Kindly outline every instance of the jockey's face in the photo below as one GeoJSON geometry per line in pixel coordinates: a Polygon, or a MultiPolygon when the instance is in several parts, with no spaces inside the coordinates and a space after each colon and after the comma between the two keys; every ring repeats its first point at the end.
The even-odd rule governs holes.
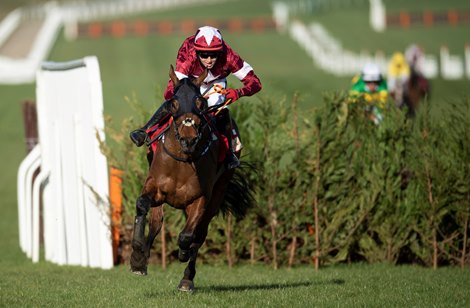
{"type": "Polygon", "coordinates": [[[215,64],[219,55],[217,52],[198,52],[198,57],[203,66],[208,69],[211,69],[215,64]]]}
{"type": "Polygon", "coordinates": [[[372,82],[365,82],[367,90],[370,92],[376,92],[378,88],[379,83],[374,81],[372,82]]]}

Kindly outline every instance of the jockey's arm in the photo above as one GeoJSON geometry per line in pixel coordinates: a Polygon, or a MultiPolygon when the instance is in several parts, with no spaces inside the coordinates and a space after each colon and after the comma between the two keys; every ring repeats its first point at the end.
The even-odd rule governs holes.
{"type": "Polygon", "coordinates": [[[353,89],[349,91],[349,103],[354,103],[361,99],[363,99],[368,103],[372,105],[375,105],[380,108],[385,108],[387,100],[388,100],[388,92],[387,90],[383,90],[373,93],[363,92],[356,90],[353,89]]]}
{"type": "Polygon", "coordinates": [[[384,109],[386,105],[388,97],[388,91],[384,90],[380,90],[380,91],[373,93],[364,93],[364,97],[366,101],[367,102],[378,107],[382,109],[384,109]]]}
{"type": "Polygon", "coordinates": [[[229,59],[232,64],[231,67],[231,73],[238,79],[243,83],[243,87],[236,90],[240,96],[249,96],[253,95],[261,90],[262,88],[261,82],[255,73],[251,65],[244,61],[237,53],[230,49],[229,52],[229,59]]]}
{"type": "Polygon", "coordinates": [[[258,92],[263,88],[259,79],[256,75],[252,69],[241,81],[243,83],[243,87],[239,89],[238,88],[239,96],[250,96],[258,92]]]}

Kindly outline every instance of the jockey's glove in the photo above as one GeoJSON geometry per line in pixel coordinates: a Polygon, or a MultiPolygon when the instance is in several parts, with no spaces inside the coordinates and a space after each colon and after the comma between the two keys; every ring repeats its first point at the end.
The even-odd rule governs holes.
{"type": "Polygon", "coordinates": [[[226,89],[226,94],[225,96],[226,100],[231,99],[231,103],[235,102],[240,96],[240,95],[239,91],[231,88],[227,88],[229,89],[226,89]]]}

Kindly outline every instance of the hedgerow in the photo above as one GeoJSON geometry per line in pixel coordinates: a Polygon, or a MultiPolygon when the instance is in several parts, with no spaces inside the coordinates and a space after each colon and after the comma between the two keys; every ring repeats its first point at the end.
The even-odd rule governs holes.
{"type": "MultiPolygon", "coordinates": [[[[199,259],[205,262],[226,262],[230,264],[243,262],[268,263],[274,268],[312,262],[316,267],[343,262],[393,263],[415,263],[427,266],[464,265],[470,263],[468,222],[470,214],[470,105],[467,99],[434,106],[424,102],[414,118],[407,118],[406,113],[390,104],[380,125],[374,124],[365,112],[365,102],[349,103],[345,92],[327,95],[319,107],[308,113],[298,111],[296,96],[289,102],[263,98],[246,100],[233,107],[232,113],[239,126],[244,147],[242,159],[255,165],[256,169],[249,174],[255,192],[256,206],[243,221],[219,216],[212,221],[206,243],[199,251],[199,259]]],[[[149,114],[142,111],[138,102],[130,100],[142,117],[137,121],[126,118],[119,131],[108,130],[108,136],[115,145],[113,152],[106,146],[106,153],[111,164],[125,171],[123,177],[122,263],[127,261],[134,213],[134,206],[148,169],[145,151],[134,147],[128,139],[128,132],[142,123],[149,114]]],[[[177,248],[176,239],[184,223],[183,213],[165,205],[165,226],[162,236],[157,238],[152,254],[154,262],[164,262],[176,261],[177,248]]]]}

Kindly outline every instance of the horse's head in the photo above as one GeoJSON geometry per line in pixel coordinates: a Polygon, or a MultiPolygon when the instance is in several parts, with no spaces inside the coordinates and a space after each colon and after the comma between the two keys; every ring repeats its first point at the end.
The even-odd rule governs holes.
{"type": "Polygon", "coordinates": [[[170,79],[172,80],[174,87],[174,95],[170,100],[171,105],[170,110],[173,119],[175,130],[175,135],[181,146],[185,154],[192,154],[195,150],[197,145],[201,139],[203,127],[206,122],[202,112],[204,110],[208,107],[206,99],[200,94],[200,86],[208,74],[207,70],[200,76],[196,79],[190,78],[184,78],[179,80],[175,74],[173,66],[170,66],[170,79]]]}

